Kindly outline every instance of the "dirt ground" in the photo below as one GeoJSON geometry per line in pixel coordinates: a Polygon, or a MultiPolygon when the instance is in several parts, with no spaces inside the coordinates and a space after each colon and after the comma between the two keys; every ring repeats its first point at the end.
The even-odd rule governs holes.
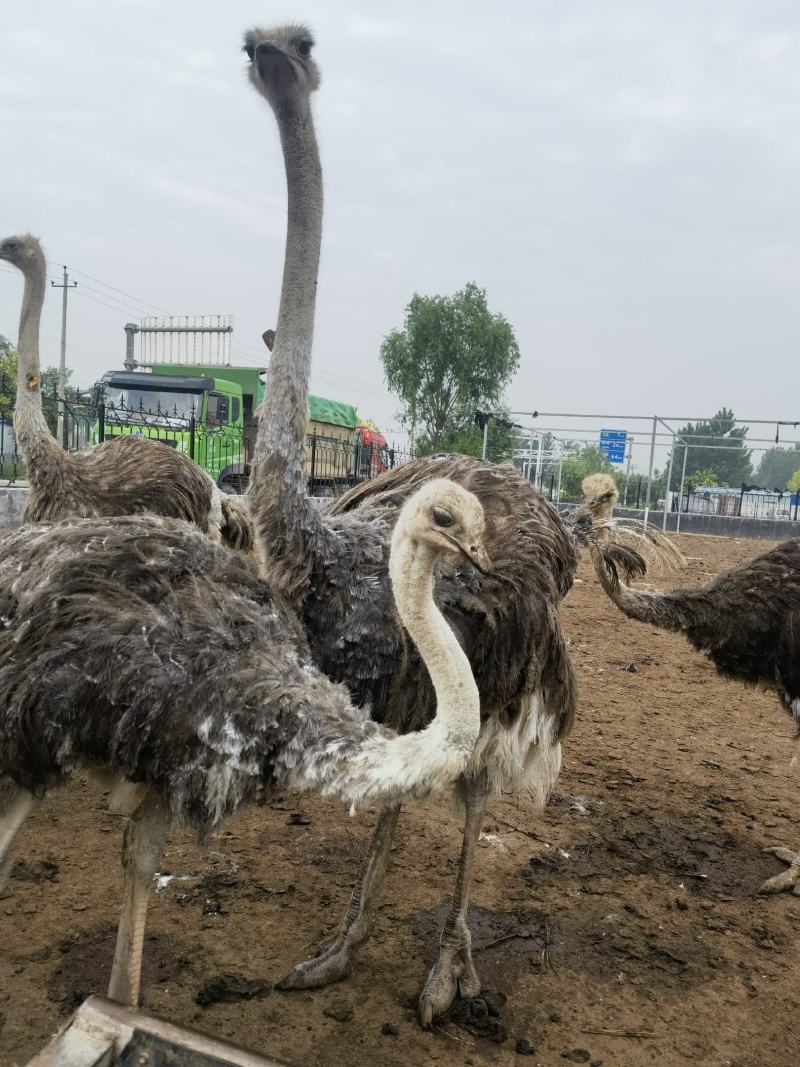
{"type": "MultiPolygon", "coordinates": [[[[173,877],[156,895],[150,910],[142,999],[147,1009],[301,1065],[328,1067],[565,1064],[788,1067],[800,1062],[800,898],[753,895],[762,881],[784,867],[760,849],[775,844],[800,847],[800,763],[792,723],[773,696],[723,680],[681,639],[626,620],[605,600],[586,563],[563,612],[580,681],[580,709],[554,799],[543,814],[510,798],[494,799],[485,825],[471,912],[476,962],[485,986],[485,1003],[463,1006],[430,1034],[417,1027],[413,1006],[433,957],[444,903],[452,888],[461,835],[444,800],[411,807],[403,814],[376,932],[349,981],[314,993],[279,993],[269,985],[336,930],[375,816],[368,810],[350,818],[340,804],[289,796],[239,817],[203,852],[182,832],[172,836],[162,870],[173,877]]],[[[78,780],[41,807],[15,845],[19,866],[0,905],[0,1065],[23,1064],[88,993],[103,990],[110,970],[120,885],[119,850],[123,820],[104,811],[103,798],[93,786],[78,780]]],[[[762,543],[683,536],[680,546],[692,559],[686,583],[701,583],[720,570],[771,546],[762,543]]]]}

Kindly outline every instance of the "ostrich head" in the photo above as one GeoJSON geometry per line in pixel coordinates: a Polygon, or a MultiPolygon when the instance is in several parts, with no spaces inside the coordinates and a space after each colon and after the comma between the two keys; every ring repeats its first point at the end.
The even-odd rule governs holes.
{"type": "Polygon", "coordinates": [[[619,495],[616,483],[611,476],[603,473],[596,473],[585,477],[581,484],[583,499],[581,509],[588,509],[596,523],[605,522],[611,519],[614,506],[619,502],[619,495]]]}
{"type": "Polygon", "coordinates": [[[300,105],[302,111],[307,111],[310,94],[321,84],[319,70],[311,55],[314,42],[310,31],[302,25],[291,25],[270,29],[253,28],[245,32],[243,50],[250,60],[249,77],[251,82],[258,92],[266,98],[274,110],[279,110],[294,103],[300,105]]]}
{"type": "Polygon", "coordinates": [[[9,262],[25,273],[44,258],[42,249],[38,239],[29,234],[27,235],[11,236],[0,241],[0,259],[9,262]]]}
{"type": "Polygon", "coordinates": [[[446,552],[465,557],[483,574],[491,571],[491,563],[483,543],[485,528],[483,508],[477,497],[456,483],[446,479],[435,479],[424,484],[409,500],[402,510],[396,525],[395,536],[431,546],[438,553],[446,552]]]}

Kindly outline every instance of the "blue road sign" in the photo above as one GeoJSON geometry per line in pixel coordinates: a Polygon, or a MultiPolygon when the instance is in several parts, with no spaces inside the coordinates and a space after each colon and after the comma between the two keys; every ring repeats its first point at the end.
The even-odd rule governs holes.
{"type": "Polygon", "coordinates": [[[621,430],[610,430],[602,429],[600,435],[599,446],[600,450],[610,462],[622,464],[625,459],[625,455],[627,439],[627,431],[621,430]]]}

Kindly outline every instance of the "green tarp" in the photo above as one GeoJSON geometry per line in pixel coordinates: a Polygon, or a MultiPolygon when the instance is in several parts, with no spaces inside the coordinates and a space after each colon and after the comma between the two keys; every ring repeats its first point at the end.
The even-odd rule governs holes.
{"type": "Polygon", "coordinates": [[[318,396],[308,395],[309,421],[343,426],[355,429],[359,424],[359,419],[355,407],[350,405],[330,400],[318,396]]]}

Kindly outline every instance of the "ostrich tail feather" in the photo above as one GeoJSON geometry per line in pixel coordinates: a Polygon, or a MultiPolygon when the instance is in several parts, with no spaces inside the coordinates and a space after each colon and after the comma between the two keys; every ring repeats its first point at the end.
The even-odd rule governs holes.
{"type": "Polygon", "coordinates": [[[688,560],[671,539],[665,536],[657,527],[650,523],[645,526],[638,520],[619,517],[612,517],[600,523],[596,523],[594,529],[594,538],[597,543],[601,542],[631,548],[645,560],[647,570],[658,575],[667,574],[686,569],[688,560]]]}

